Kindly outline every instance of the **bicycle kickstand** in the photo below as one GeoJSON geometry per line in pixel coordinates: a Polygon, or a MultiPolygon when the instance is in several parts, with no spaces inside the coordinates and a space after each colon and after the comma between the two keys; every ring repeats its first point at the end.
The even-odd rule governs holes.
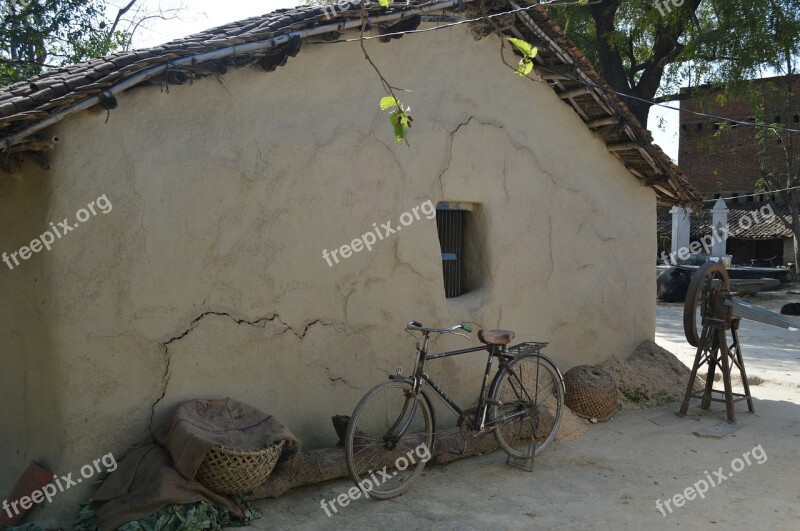
{"type": "Polygon", "coordinates": [[[506,464],[529,472],[533,472],[535,449],[535,434],[532,432],[528,448],[528,455],[523,458],[517,458],[509,455],[507,458],[506,464]]]}

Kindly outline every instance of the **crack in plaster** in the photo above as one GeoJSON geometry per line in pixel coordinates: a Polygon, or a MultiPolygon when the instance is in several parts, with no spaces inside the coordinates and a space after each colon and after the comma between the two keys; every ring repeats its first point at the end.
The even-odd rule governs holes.
{"type": "MultiPolygon", "coordinates": [[[[598,233],[594,226],[590,224],[589,227],[598,239],[604,242],[612,241],[617,238],[613,236],[603,236],[598,233]]],[[[582,222],[579,227],[577,233],[579,233],[583,227],[589,220],[587,219],[582,222]]],[[[592,212],[595,212],[593,208],[592,212]]]]}
{"type": "Polygon", "coordinates": [[[410,271],[418,276],[423,279],[429,282],[435,282],[435,279],[427,277],[418,271],[408,262],[402,261],[399,256],[398,252],[399,248],[399,240],[395,239],[394,244],[394,248],[393,252],[396,263],[394,270],[397,266],[406,266],[410,271]]]}
{"type": "Polygon", "coordinates": [[[452,153],[454,141],[454,135],[459,131],[461,127],[467,125],[476,117],[470,116],[467,120],[458,124],[452,131],[448,131],[448,147],[447,151],[448,155],[447,160],[441,172],[437,176],[440,187],[440,193],[442,197],[444,196],[443,179],[444,174],[447,172],[452,161],[452,153]]]}
{"type": "Polygon", "coordinates": [[[548,244],[550,264],[550,270],[548,274],[547,278],[545,282],[545,286],[549,285],[552,275],[554,271],[553,246],[552,229],[552,217],[548,215],[548,244]]]}
{"type": "Polygon", "coordinates": [[[150,233],[146,227],[144,221],[146,206],[146,202],[136,188],[136,184],[137,180],[135,164],[130,159],[126,151],[124,141],[121,146],[124,160],[127,162],[133,177],[132,182],[132,189],[133,193],[141,202],[141,210],[139,223],[141,228],[144,233],[143,242],[143,254],[149,266],[149,271],[153,285],[156,285],[156,281],[153,272],[153,265],[150,257],[147,251],[147,240],[150,233]]]}
{"type": "MultiPolygon", "coordinates": [[[[159,397],[155,400],[151,406],[151,412],[149,426],[151,434],[153,433],[153,422],[157,405],[164,399],[167,393],[171,377],[171,370],[172,356],[169,349],[171,345],[183,339],[196,329],[199,323],[208,316],[212,316],[227,317],[232,320],[238,325],[245,325],[263,329],[266,327],[266,323],[277,320],[285,329],[278,334],[283,336],[287,331],[291,331],[298,339],[303,340],[311,327],[316,324],[328,325],[319,319],[309,322],[299,334],[289,325],[281,320],[278,314],[274,313],[269,317],[265,317],[250,321],[245,319],[239,319],[226,312],[206,311],[194,319],[186,330],[180,334],[171,338],[162,344],[163,348],[164,370],[162,377],[162,391],[159,397]]],[[[330,374],[331,381],[336,381],[330,374]]]]}
{"type": "Polygon", "coordinates": [[[348,381],[344,378],[340,376],[333,376],[330,368],[324,365],[316,364],[308,364],[307,362],[307,366],[320,368],[326,370],[328,374],[328,379],[334,384],[338,381],[342,382],[343,384],[352,389],[359,389],[358,387],[354,386],[348,381]]]}
{"type": "MultiPolygon", "coordinates": [[[[556,187],[580,196],[590,206],[592,213],[596,211],[588,197],[580,191],[569,187],[556,177],[548,170],[543,167],[535,153],[529,146],[519,143],[507,130],[503,125],[489,121],[483,121],[474,116],[470,116],[467,120],[458,124],[449,134],[449,138],[448,157],[447,162],[442,170],[438,175],[438,181],[443,195],[443,184],[442,179],[444,175],[449,169],[450,164],[452,161],[452,152],[454,137],[457,132],[464,126],[474,121],[480,125],[485,126],[493,127],[502,131],[505,135],[510,143],[516,150],[527,152],[532,158],[537,169],[543,174],[547,176],[556,187]]],[[[509,195],[506,187],[507,169],[504,161],[504,187],[507,197],[509,195]]]]}
{"type": "Polygon", "coordinates": [[[507,164],[505,160],[503,162],[503,178],[502,183],[504,192],[507,200],[510,200],[510,196],[507,185],[507,164]]]}
{"type": "Polygon", "coordinates": [[[343,378],[342,377],[338,377],[334,378],[330,376],[330,369],[326,367],[324,367],[328,370],[329,374],[330,381],[334,383],[337,381],[341,381],[343,383],[347,386],[353,389],[359,389],[359,388],[352,385],[343,378]]]}

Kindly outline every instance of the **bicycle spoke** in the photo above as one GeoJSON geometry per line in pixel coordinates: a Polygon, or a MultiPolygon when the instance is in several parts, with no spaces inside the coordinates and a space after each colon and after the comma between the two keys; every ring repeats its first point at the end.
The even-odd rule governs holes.
{"type": "Polygon", "coordinates": [[[542,451],[555,437],[563,412],[563,396],[557,372],[548,365],[543,364],[536,355],[517,357],[504,371],[493,391],[492,399],[498,403],[493,409],[493,418],[500,419],[510,414],[512,417],[500,423],[495,430],[495,436],[502,449],[514,458],[523,458],[527,456],[532,436],[537,445],[536,454],[542,451]]]}
{"type": "Polygon", "coordinates": [[[380,385],[369,392],[356,407],[351,419],[345,445],[347,464],[351,477],[358,486],[364,483],[370,485],[369,494],[377,498],[386,498],[396,496],[408,488],[421,472],[426,462],[419,460],[420,447],[426,446],[429,450],[433,440],[433,425],[432,414],[425,401],[412,395],[410,383],[401,381],[391,381],[380,385]]]}

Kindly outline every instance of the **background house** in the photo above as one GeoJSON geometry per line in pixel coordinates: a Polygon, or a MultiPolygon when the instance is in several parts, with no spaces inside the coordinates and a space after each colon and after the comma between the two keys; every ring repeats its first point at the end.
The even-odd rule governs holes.
{"type": "MultiPolygon", "coordinates": [[[[734,264],[745,265],[776,266],[791,262],[794,244],[792,233],[776,216],[764,216],[760,210],[766,204],[754,202],[731,202],[728,206],[728,230],[726,244],[726,253],[731,255],[734,264]]],[[[691,226],[690,241],[694,242],[713,234],[712,214],[711,207],[690,214],[691,226]]],[[[671,251],[672,231],[672,215],[666,207],[658,210],[657,230],[658,234],[658,254],[665,253],[669,255],[671,251]]],[[[785,205],[781,205],[776,207],[783,216],[789,216],[789,208],[785,205]]]]}
{"type": "Polygon", "coordinates": [[[756,142],[754,128],[740,125],[733,121],[725,123],[717,119],[694,115],[692,112],[729,117],[735,120],[756,123],[753,98],[760,105],[764,106],[764,118],[767,123],[775,123],[796,129],[800,127],[800,75],[795,75],[792,96],[787,99],[785,78],[769,78],[750,81],[740,94],[727,93],[719,89],[709,88],[693,89],[693,97],[681,101],[681,109],[689,112],[680,112],[679,165],[694,187],[708,198],[724,197],[730,207],[740,203],[757,203],[769,199],[763,195],[741,197],[756,191],[757,182],[762,176],[762,172],[772,172],[785,175],[786,169],[782,165],[782,141],[776,138],[769,139],[763,147],[756,142]],[[762,157],[762,151],[766,152],[767,157],[762,157]]]}
{"type": "MultiPolygon", "coordinates": [[[[38,459],[64,475],[111,451],[119,458],[179,403],[189,398],[232,396],[277,415],[310,447],[334,443],[330,416],[350,412],[363,393],[400,367],[410,368],[414,343],[402,330],[408,319],[443,325],[461,321],[517,330],[517,337],[551,341],[547,350],[563,368],[627,354],[654,334],[656,205],[698,200],[698,196],[624,106],[607,92],[593,68],[538,8],[515,15],[507,31],[540,46],[534,82],[515,75],[498,57],[499,41],[486,23],[412,34],[386,44],[375,39],[365,43],[372,58],[394,84],[414,90],[403,95],[415,118],[408,145],[398,144],[378,103],[385,93],[357,43],[330,43],[355,36],[361,21],[338,14],[331,20],[320,7],[301,7],[235,23],[154,49],[118,54],[11,86],[0,93],[0,121],[8,173],[0,177],[0,250],[15,251],[64,218],[70,219],[102,194],[114,208],[90,219],[11,270],[0,264],[2,357],[0,425],[0,492],[5,492],[30,459],[38,459]],[[427,202],[461,212],[461,250],[444,249],[437,226],[446,214],[402,224],[402,215],[427,202]],[[399,231],[330,266],[322,252],[346,245],[389,219],[399,231]],[[459,293],[446,293],[442,253],[458,255],[464,276],[459,293]]],[[[437,25],[436,15],[453,2],[425,7],[425,21],[415,6],[387,11],[372,7],[374,33],[437,25]]],[[[482,360],[477,357],[433,363],[431,370],[447,389],[461,389],[461,399],[475,394],[482,360]]],[[[86,492],[84,485],[59,497],[41,518],[62,524],[86,492]]],[[[438,340],[436,349],[465,345],[463,338],[438,340]]]]}
{"type": "MultiPolygon", "coordinates": [[[[731,233],[727,251],[733,255],[735,263],[747,265],[754,260],[762,263],[778,256],[782,265],[794,261],[794,239],[790,230],[778,220],[743,230],[738,230],[738,220],[769,200],[779,200],[778,196],[759,193],[758,181],[766,174],[786,175],[784,139],[771,137],[762,144],[757,143],[755,128],[739,125],[736,121],[756,123],[755,108],[763,106],[764,121],[796,129],[800,128],[800,76],[794,76],[791,98],[786,91],[786,78],[769,78],[750,81],[737,95],[709,87],[694,88],[692,97],[681,101],[681,109],[688,111],[680,113],[679,152],[679,164],[692,185],[710,200],[704,204],[705,211],[697,213],[697,235],[704,235],[710,232],[702,232],[706,219],[710,220],[713,199],[723,197],[730,209],[731,233]],[[732,118],[727,122],[690,113],[701,113],[732,118]]],[[[669,230],[662,232],[662,224],[670,217],[665,208],[659,211],[659,238],[669,234],[669,230]]],[[[787,205],[778,205],[778,211],[789,217],[787,205]]],[[[785,182],[785,177],[781,177],[778,182],[785,182]]]]}

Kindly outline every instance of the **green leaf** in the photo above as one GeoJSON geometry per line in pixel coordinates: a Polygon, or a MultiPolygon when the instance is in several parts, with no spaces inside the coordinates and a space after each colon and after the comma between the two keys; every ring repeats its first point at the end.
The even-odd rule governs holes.
{"type": "Polygon", "coordinates": [[[401,108],[391,113],[390,118],[394,131],[395,137],[398,143],[405,141],[408,145],[407,136],[408,130],[411,126],[413,119],[407,109],[403,110],[401,108]]]}
{"type": "Polygon", "coordinates": [[[536,55],[537,48],[533,48],[531,44],[521,39],[510,37],[505,38],[510,42],[522,53],[524,57],[532,57],[536,55]]]}
{"type": "Polygon", "coordinates": [[[398,143],[399,143],[407,138],[407,132],[408,128],[403,119],[404,112],[400,110],[391,113],[390,117],[389,117],[393,127],[395,137],[398,143]]]}
{"type": "Polygon", "coordinates": [[[400,103],[392,96],[386,96],[380,99],[380,107],[383,111],[392,107],[401,107],[400,103]]]}
{"type": "Polygon", "coordinates": [[[389,7],[390,1],[391,0],[379,0],[379,3],[382,7],[387,8],[389,7]]]}
{"type": "Polygon", "coordinates": [[[533,61],[527,57],[520,60],[517,66],[517,71],[518,75],[522,76],[526,76],[532,72],[533,68],[533,61]]]}

